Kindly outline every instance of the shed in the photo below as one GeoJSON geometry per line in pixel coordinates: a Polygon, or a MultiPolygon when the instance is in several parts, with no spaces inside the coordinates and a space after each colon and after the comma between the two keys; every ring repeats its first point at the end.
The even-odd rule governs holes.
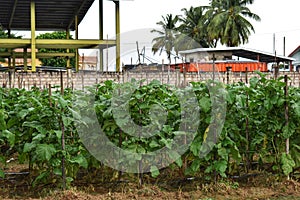
{"type": "Polygon", "coordinates": [[[292,63],[294,67],[295,71],[300,71],[300,44],[297,48],[292,51],[289,55],[289,57],[291,57],[295,59],[292,63]]]}
{"type": "Polygon", "coordinates": [[[213,54],[217,60],[228,60],[232,59],[232,56],[236,56],[242,58],[244,58],[261,62],[269,63],[276,62],[287,62],[291,63],[294,59],[290,57],[283,56],[279,56],[274,54],[252,49],[240,47],[224,47],[220,48],[199,48],[188,50],[178,52],[185,58],[187,62],[200,60],[210,61],[213,60],[213,54]]]}
{"type": "MultiPolygon", "coordinates": [[[[116,65],[118,70],[120,66],[120,38],[117,36],[115,40],[107,40],[103,39],[103,0],[99,0],[99,39],[78,39],[78,26],[95,0],[21,0],[0,0],[0,24],[4,30],[8,30],[9,33],[14,30],[31,31],[31,39],[0,39],[0,46],[7,49],[7,51],[0,54],[0,57],[5,57],[11,59],[19,57],[25,59],[24,67],[26,67],[27,56],[31,58],[32,71],[35,71],[36,64],[36,60],[39,56],[48,57],[64,56],[68,58],[68,57],[76,56],[76,67],[78,70],[79,60],[78,49],[83,48],[87,49],[94,48],[98,48],[100,51],[100,59],[101,57],[101,52],[108,46],[116,46],[116,65]],[[75,30],[75,40],[63,39],[36,39],[35,31],[66,31],[67,33],[71,30],[75,30]],[[41,55],[36,51],[41,48],[50,48],[73,49],[77,49],[77,53],[62,53],[59,55],[50,53],[41,55]],[[24,52],[15,52],[13,51],[18,48],[23,48],[24,52]],[[31,49],[30,53],[27,49],[31,49]]],[[[115,5],[115,17],[116,35],[119,36],[120,30],[119,1],[112,1],[115,5]]],[[[103,62],[99,62],[101,67],[103,62]]]]}

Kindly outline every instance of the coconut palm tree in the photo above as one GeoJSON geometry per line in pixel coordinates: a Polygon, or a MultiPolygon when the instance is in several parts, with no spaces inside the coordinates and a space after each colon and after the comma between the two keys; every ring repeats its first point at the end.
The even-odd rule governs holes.
{"type": "Polygon", "coordinates": [[[160,51],[160,55],[164,49],[166,52],[170,63],[171,61],[171,53],[174,49],[176,37],[177,24],[178,20],[178,16],[173,17],[173,15],[171,14],[167,14],[166,17],[162,16],[163,20],[156,23],[156,24],[160,26],[162,28],[160,30],[154,29],[150,31],[153,33],[157,33],[159,37],[154,38],[152,41],[153,45],[152,46],[152,51],[155,55],[158,51],[160,51]]]}
{"type": "Polygon", "coordinates": [[[210,5],[210,9],[206,12],[207,16],[210,16],[208,25],[207,29],[209,36],[209,40],[220,40],[221,44],[225,44],[225,45],[230,47],[235,46],[239,46],[240,44],[244,44],[248,42],[249,35],[251,34],[251,31],[255,31],[253,26],[247,19],[247,18],[255,20],[260,22],[260,18],[257,14],[252,13],[248,7],[245,7],[249,4],[253,4],[254,0],[211,0],[210,5]]]}
{"type": "Polygon", "coordinates": [[[213,41],[209,41],[207,31],[208,19],[205,13],[209,8],[208,6],[202,6],[198,7],[192,7],[189,9],[185,8],[181,10],[184,12],[184,16],[179,18],[181,24],[179,27],[179,31],[181,32],[178,43],[182,45],[186,44],[185,45],[185,48],[188,49],[200,47],[214,47],[215,45],[213,41]]]}

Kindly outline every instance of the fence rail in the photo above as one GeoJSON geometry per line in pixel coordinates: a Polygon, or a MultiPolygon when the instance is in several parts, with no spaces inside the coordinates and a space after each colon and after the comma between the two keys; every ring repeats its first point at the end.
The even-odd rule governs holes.
{"type": "MultiPolygon", "coordinates": [[[[131,72],[129,71],[120,73],[114,72],[81,71],[76,73],[71,71],[41,71],[36,73],[24,72],[0,72],[0,84],[4,87],[29,89],[34,86],[41,88],[47,88],[50,83],[53,86],[61,86],[61,78],[65,88],[67,87],[75,89],[82,89],[87,86],[91,86],[108,80],[112,80],[121,83],[130,81],[132,79],[141,80],[145,80],[145,83],[149,83],[153,80],[158,80],[164,83],[180,86],[186,85],[190,82],[196,82],[215,78],[216,79],[224,83],[232,83],[243,82],[248,83],[251,77],[260,76],[254,72],[243,73],[239,72],[218,72],[182,73],[178,71],[162,71],[154,72],[148,71],[131,72]]],[[[300,87],[300,72],[280,72],[278,76],[282,76],[287,75],[289,86],[300,87]]],[[[265,73],[267,79],[274,79],[274,74],[270,71],[265,73]]]]}

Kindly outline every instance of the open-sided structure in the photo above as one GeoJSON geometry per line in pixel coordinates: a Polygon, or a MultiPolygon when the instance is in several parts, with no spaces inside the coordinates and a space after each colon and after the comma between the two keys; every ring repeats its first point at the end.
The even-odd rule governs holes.
{"type": "Polygon", "coordinates": [[[99,39],[78,39],[78,26],[95,0],[11,0],[0,0],[0,24],[4,30],[8,30],[8,33],[15,30],[31,31],[31,39],[0,39],[0,48],[4,48],[8,51],[0,53],[0,57],[4,57],[9,58],[9,65],[14,66],[13,58],[24,58],[24,67],[27,71],[27,58],[31,58],[31,71],[36,71],[36,58],[43,57],[54,57],[61,56],[69,58],[75,56],[76,58],[76,69],[78,69],[78,49],[87,49],[96,48],[100,49],[100,69],[103,68],[103,49],[109,47],[116,46],[116,68],[118,72],[120,68],[120,37],[119,39],[120,28],[119,1],[112,1],[115,5],[115,20],[116,40],[104,40],[103,35],[103,0],[99,0],[99,39]],[[36,39],[36,31],[66,31],[68,36],[70,31],[75,31],[75,40],[65,39],[36,39]],[[67,49],[66,53],[39,53],[37,50],[41,48],[56,48],[67,49]],[[15,52],[13,51],[18,48],[23,48],[24,52],[15,52]],[[67,50],[70,49],[77,49],[76,53],[71,53],[67,50]]]}

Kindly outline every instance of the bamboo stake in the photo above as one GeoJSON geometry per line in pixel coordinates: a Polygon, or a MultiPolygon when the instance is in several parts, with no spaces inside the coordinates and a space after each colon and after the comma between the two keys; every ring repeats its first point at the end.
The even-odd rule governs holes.
{"type": "MultiPolygon", "coordinates": [[[[288,126],[289,124],[289,117],[288,104],[286,100],[285,103],[285,126],[288,126]]],[[[287,75],[284,76],[285,86],[285,96],[287,99],[288,95],[288,79],[287,75]]],[[[289,154],[289,138],[287,138],[286,141],[286,154],[289,154]]]]}
{"type": "MultiPolygon", "coordinates": [[[[65,129],[64,124],[62,118],[62,116],[60,116],[61,124],[61,128],[62,134],[61,139],[62,147],[62,151],[66,150],[65,149],[65,129]]],[[[65,158],[63,154],[62,159],[62,174],[63,186],[63,190],[67,189],[66,188],[66,181],[65,164],[65,158]]],[[[63,78],[63,74],[61,70],[60,73],[60,78],[61,92],[62,97],[64,95],[63,78]]],[[[62,107],[62,112],[64,111],[62,107]]]]}

